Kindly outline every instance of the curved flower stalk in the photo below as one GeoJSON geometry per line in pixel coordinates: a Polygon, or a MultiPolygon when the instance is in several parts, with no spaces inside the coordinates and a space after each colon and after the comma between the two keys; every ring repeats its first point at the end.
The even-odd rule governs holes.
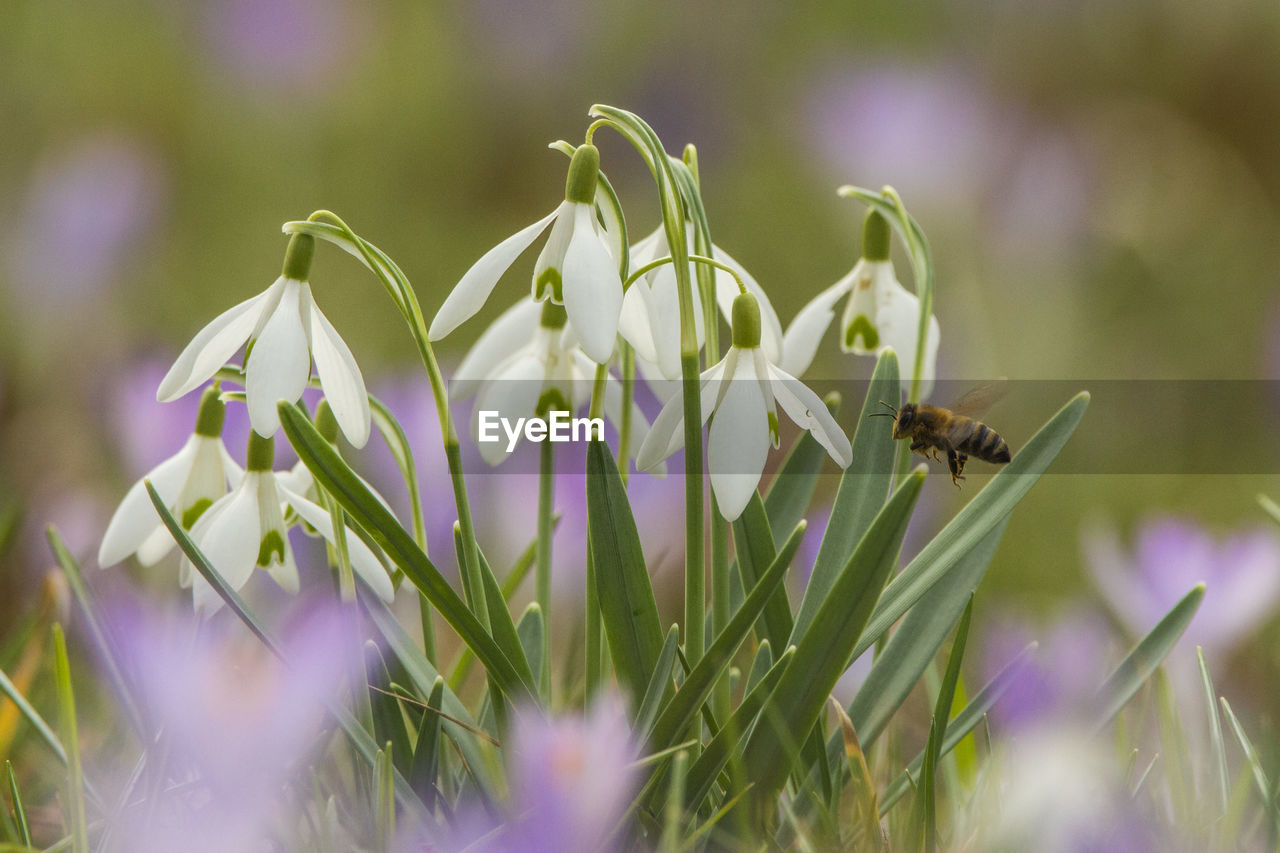
{"type": "MultiPolygon", "coordinates": [[[[708,461],[712,487],[722,514],[727,521],[737,520],[760,481],[770,444],[779,446],[779,431],[775,403],[779,404],[792,420],[812,433],[840,467],[846,467],[852,462],[851,444],[818,396],[794,377],[769,361],[761,346],[760,312],[754,295],[742,293],[735,300],[733,307],[733,343],[723,360],[701,374],[702,415],[704,422],[714,412],[709,434],[708,461]]],[[[641,447],[636,466],[645,471],[683,446],[683,409],[679,397],[665,404],[641,447]]]]}
{"type": "MultiPolygon", "coordinates": [[[[192,539],[229,586],[238,591],[249,580],[255,568],[265,569],[280,586],[291,593],[297,593],[300,585],[297,568],[289,542],[285,516],[287,507],[331,544],[335,543],[335,531],[328,512],[283,484],[271,469],[274,455],[273,440],[251,432],[249,440],[245,473],[238,486],[211,506],[192,529],[192,539]]],[[[346,540],[352,567],[384,601],[391,602],[394,591],[387,573],[373,552],[348,528],[346,540]]],[[[192,583],[195,610],[207,616],[217,611],[224,603],[211,585],[195,571],[189,559],[184,557],[180,571],[182,584],[192,583]]]]}
{"type": "Polygon", "coordinates": [[[157,400],[167,402],[184,395],[214,375],[246,341],[245,386],[250,421],[256,433],[269,438],[280,428],[276,406],[279,400],[297,401],[308,383],[313,356],[324,393],[344,434],[354,447],[364,447],[371,430],[371,415],[365,385],[359,368],[344,341],[315,304],[307,278],[314,250],[314,237],[304,234],[292,235],[281,275],[266,291],[222,313],[197,334],[180,355],[157,389],[157,400]]]}
{"type": "MultiPolygon", "coordinates": [[[[619,332],[634,348],[639,358],[648,363],[656,365],[664,378],[673,380],[681,377],[679,297],[674,266],[665,263],[649,271],[629,287],[623,300],[619,332]]],[[[735,271],[748,291],[756,297],[763,321],[761,345],[767,358],[776,363],[780,361],[783,353],[783,334],[779,320],[764,290],[739,263],[718,247],[712,245],[712,257],[735,271]]],[[[638,268],[670,255],[664,225],[630,248],[633,267],[638,268]]],[[[727,270],[714,269],[715,299],[726,320],[731,319],[733,303],[739,292],[738,283],[727,270]]],[[[706,341],[701,299],[693,302],[696,340],[700,348],[706,341]]],[[[685,222],[689,255],[694,253],[694,224],[685,222]]],[[[696,281],[696,262],[690,262],[690,279],[696,281]]]]}
{"type": "Polygon", "coordinates": [[[464,275],[437,312],[427,333],[431,341],[441,340],[482,308],[499,280],[515,260],[550,224],[550,235],[535,265],[532,284],[532,299],[563,306],[580,337],[581,347],[594,362],[606,364],[614,351],[623,295],[616,256],[622,248],[613,244],[617,238],[598,221],[595,201],[599,174],[599,153],[595,147],[586,143],[575,150],[567,178],[565,199],[552,213],[491,248],[464,275]]]}
{"type": "MultiPolygon", "coordinates": [[[[552,302],[521,301],[502,314],[477,341],[459,366],[449,392],[454,399],[476,396],[474,426],[479,436],[479,412],[494,412],[508,420],[555,411],[577,411],[589,401],[598,367],[580,347],[576,331],[565,309],[552,302]]],[[[604,380],[603,415],[617,427],[621,426],[623,406],[622,388],[611,374],[604,380]]],[[[507,437],[502,435],[500,441],[477,441],[483,459],[496,466],[509,456],[507,437]]],[[[631,403],[632,448],[638,447],[648,433],[649,425],[638,405],[631,403]]],[[[657,474],[665,473],[665,466],[654,469],[657,474]]]]}
{"type": "Polygon", "coordinates": [[[152,566],[170,552],[174,542],[152,505],[145,488],[145,481],[149,479],[174,515],[188,531],[209,507],[228,492],[229,486],[240,481],[244,473],[226,450],[221,437],[225,416],[225,407],[216,388],[209,388],[202,397],[193,434],[176,454],[149,471],[130,488],[110,521],[102,539],[98,557],[100,567],[112,566],[134,554],[143,565],[152,566]]]}
{"type": "MultiPolygon", "coordinates": [[[[819,294],[796,315],[784,335],[782,366],[793,374],[803,374],[813,361],[819,343],[835,316],[835,308],[841,299],[848,297],[840,326],[840,344],[843,351],[859,355],[877,355],[891,345],[899,355],[903,388],[908,389],[914,375],[920,317],[920,300],[898,281],[889,255],[890,225],[881,214],[873,210],[865,218],[863,232],[863,255],[850,273],[819,294]]],[[[920,397],[926,397],[933,386],[940,331],[936,316],[930,315],[921,374],[920,397]]]]}

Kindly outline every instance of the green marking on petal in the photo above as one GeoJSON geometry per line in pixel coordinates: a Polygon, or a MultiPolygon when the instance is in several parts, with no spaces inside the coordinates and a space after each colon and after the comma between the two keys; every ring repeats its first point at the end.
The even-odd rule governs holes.
{"type": "Polygon", "coordinates": [[[572,412],[572,406],[558,388],[551,388],[543,392],[540,397],[535,410],[537,416],[545,419],[550,417],[550,413],[554,411],[572,412]]]}
{"type": "Polygon", "coordinates": [[[877,348],[879,343],[879,337],[876,329],[865,315],[858,315],[846,329],[843,344],[845,351],[851,350],[858,336],[862,337],[866,349],[873,350],[877,348]]]}
{"type": "Polygon", "coordinates": [[[203,513],[212,505],[212,500],[205,498],[198,501],[186,509],[183,513],[181,519],[181,523],[184,529],[190,530],[203,513]]]}
{"type": "Polygon", "coordinates": [[[549,298],[557,304],[563,304],[563,283],[561,274],[558,269],[549,266],[537,279],[534,284],[534,300],[543,301],[549,298]]]}
{"type": "Polygon", "coordinates": [[[768,423],[772,445],[775,450],[780,447],[780,429],[778,417],[775,411],[770,411],[768,414],[768,423]]]}
{"type": "Polygon", "coordinates": [[[282,563],[284,559],[285,545],[283,538],[278,530],[271,530],[262,538],[256,565],[262,567],[267,567],[273,563],[282,563]]]}

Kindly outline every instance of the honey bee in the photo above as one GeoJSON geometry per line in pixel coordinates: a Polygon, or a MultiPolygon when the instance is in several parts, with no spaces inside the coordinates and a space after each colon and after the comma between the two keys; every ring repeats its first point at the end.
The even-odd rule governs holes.
{"type": "Polygon", "coordinates": [[[977,412],[993,402],[996,396],[989,386],[983,386],[967,394],[950,409],[934,405],[906,403],[899,408],[880,400],[891,412],[873,414],[894,418],[892,439],[910,439],[909,450],[940,462],[938,451],[945,452],[953,483],[959,487],[965,465],[970,456],[995,464],[1009,463],[1011,455],[1007,442],[992,428],[963,412],[977,412]]]}

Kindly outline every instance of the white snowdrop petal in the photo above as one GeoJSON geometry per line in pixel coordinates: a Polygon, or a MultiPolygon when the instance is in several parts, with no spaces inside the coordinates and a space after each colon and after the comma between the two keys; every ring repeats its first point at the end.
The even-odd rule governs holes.
{"type": "Polygon", "coordinates": [[[462,399],[476,393],[480,383],[489,378],[500,365],[527,344],[538,327],[542,305],[529,299],[522,299],[497,318],[476,341],[464,358],[449,383],[449,396],[453,399],[462,399]]]}
{"type": "Polygon", "coordinates": [[[278,296],[283,279],[279,280],[265,291],[225,311],[203,328],[191,341],[178,357],[157,388],[157,401],[167,402],[181,397],[206,381],[242,346],[257,326],[262,314],[278,296]]]}
{"type": "Polygon", "coordinates": [[[371,415],[366,387],[360,369],[348,347],[331,324],[309,297],[310,307],[310,323],[312,352],[324,394],[342,431],[353,447],[360,448],[366,444],[371,431],[371,415]]]}
{"type": "Polygon", "coordinates": [[[557,210],[504,240],[484,254],[464,275],[445,300],[433,319],[428,332],[429,340],[435,341],[445,337],[481,309],[501,277],[524,250],[541,234],[556,215],[557,210]]]}
{"type": "Polygon", "coordinates": [[[136,551],[136,558],[141,565],[147,567],[154,566],[172,550],[176,543],[167,527],[162,524],[142,542],[136,551]]]}
{"type": "Polygon", "coordinates": [[[145,480],[150,479],[166,506],[172,507],[179,497],[189,475],[196,455],[196,436],[193,435],[177,453],[154,468],[132,486],[113,515],[103,536],[98,557],[99,565],[104,568],[118,563],[136,551],[157,528],[163,529],[163,524],[145,488],[145,480]]]}
{"type": "Polygon", "coordinates": [[[562,272],[565,310],[583,349],[597,363],[608,363],[615,346],[623,295],[621,282],[616,265],[607,248],[596,233],[592,221],[594,210],[591,205],[574,205],[574,224],[573,235],[565,254],[562,272]]]}
{"type": "Polygon", "coordinates": [[[286,535],[283,559],[278,563],[274,563],[266,569],[270,577],[286,592],[296,596],[300,590],[300,578],[293,552],[286,535]]]}
{"type": "Polygon", "coordinates": [[[292,403],[300,398],[310,376],[311,359],[301,312],[301,284],[287,279],[286,286],[276,310],[270,316],[253,346],[246,368],[246,394],[248,411],[253,429],[261,436],[272,437],[279,427],[277,404],[281,399],[292,403]]]}
{"type": "Polygon", "coordinates": [[[733,521],[739,517],[757,488],[766,461],[770,443],[765,402],[749,359],[739,359],[739,370],[732,374],[711,422],[708,441],[708,465],[712,485],[721,513],[726,520],[733,521]]]}
{"type": "Polygon", "coordinates": [[[851,283],[851,294],[842,316],[840,335],[840,345],[843,351],[861,355],[877,354],[887,345],[897,346],[893,341],[885,339],[883,325],[885,319],[884,308],[901,294],[910,295],[897,280],[891,261],[872,262],[862,259],[856,265],[848,277],[851,283]],[[875,334],[875,341],[868,345],[865,330],[849,341],[848,337],[850,330],[859,317],[865,318],[864,322],[870,325],[875,334]]]}
{"type": "MultiPolygon", "coordinates": [[[[898,354],[903,388],[910,387],[915,365],[920,306],[918,297],[898,285],[883,296],[877,316],[877,325],[880,335],[879,350],[891,345],[898,354]]],[[[925,361],[922,367],[921,398],[931,390],[935,373],[936,357],[939,340],[939,327],[936,318],[931,315],[925,343],[925,361]]]]}
{"type": "MultiPolygon", "coordinates": [[[[249,579],[255,567],[261,541],[259,501],[256,478],[263,476],[258,472],[250,472],[241,486],[218,502],[221,506],[212,507],[206,513],[196,525],[191,536],[213,568],[233,590],[240,590],[249,579]]],[[[212,587],[197,573],[193,578],[193,594],[197,611],[209,614],[221,607],[222,601],[212,587]]]]}
{"type": "Polygon", "coordinates": [[[631,345],[639,358],[649,362],[657,362],[657,356],[651,326],[648,298],[649,290],[644,281],[636,281],[625,292],[621,308],[618,333],[631,345]]]}
{"type": "Polygon", "coordinates": [[[778,402],[793,421],[811,432],[819,443],[843,469],[852,462],[851,447],[849,440],[819,396],[797,379],[775,366],[770,366],[773,394],[778,402]]]}
{"type": "MultiPolygon", "coordinates": [[[[576,206],[566,200],[559,205],[554,213],[555,220],[547,240],[535,263],[531,287],[531,297],[539,301],[537,282],[549,268],[553,270],[562,277],[565,254],[572,238],[575,226],[573,211],[576,206]]],[[[561,302],[552,289],[544,296],[555,302],[561,302]]]]}
{"type": "Polygon", "coordinates": [[[778,362],[783,369],[794,375],[803,374],[811,365],[821,341],[835,316],[835,306],[851,289],[854,280],[851,273],[821,292],[799,311],[788,327],[783,337],[781,358],[778,362]]]}
{"type": "Polygon", "coordinates": [[[678,394],[671,398],[663,407],[655,419],[636,456],[636,467],[643,471],[651,470],[683,445],[683,400],[678,394]]]}
{"type": "MultiPolygon", "coordinates": [[[[346,532],[347,547],[353,569],[375,592],[385,602],[390,603],[394,597],[394,589],[390,579],[381,563],[355,532],[347,527],[346,532]]],[[[334,529],[330,515],[320,506],[285,487],[280,487],[281,495],[299,516],[315,529],[329,542],[336,545],[334,529]]]]}

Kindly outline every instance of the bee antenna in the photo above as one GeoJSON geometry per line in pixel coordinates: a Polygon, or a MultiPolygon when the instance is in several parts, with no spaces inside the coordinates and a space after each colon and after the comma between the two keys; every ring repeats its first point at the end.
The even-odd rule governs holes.
{"type": "Polygon", "coordinates": [[[898,408],[887,402],[882,400],[878,401],[883,405],[887,407],[896,416],[898,408]]]}

